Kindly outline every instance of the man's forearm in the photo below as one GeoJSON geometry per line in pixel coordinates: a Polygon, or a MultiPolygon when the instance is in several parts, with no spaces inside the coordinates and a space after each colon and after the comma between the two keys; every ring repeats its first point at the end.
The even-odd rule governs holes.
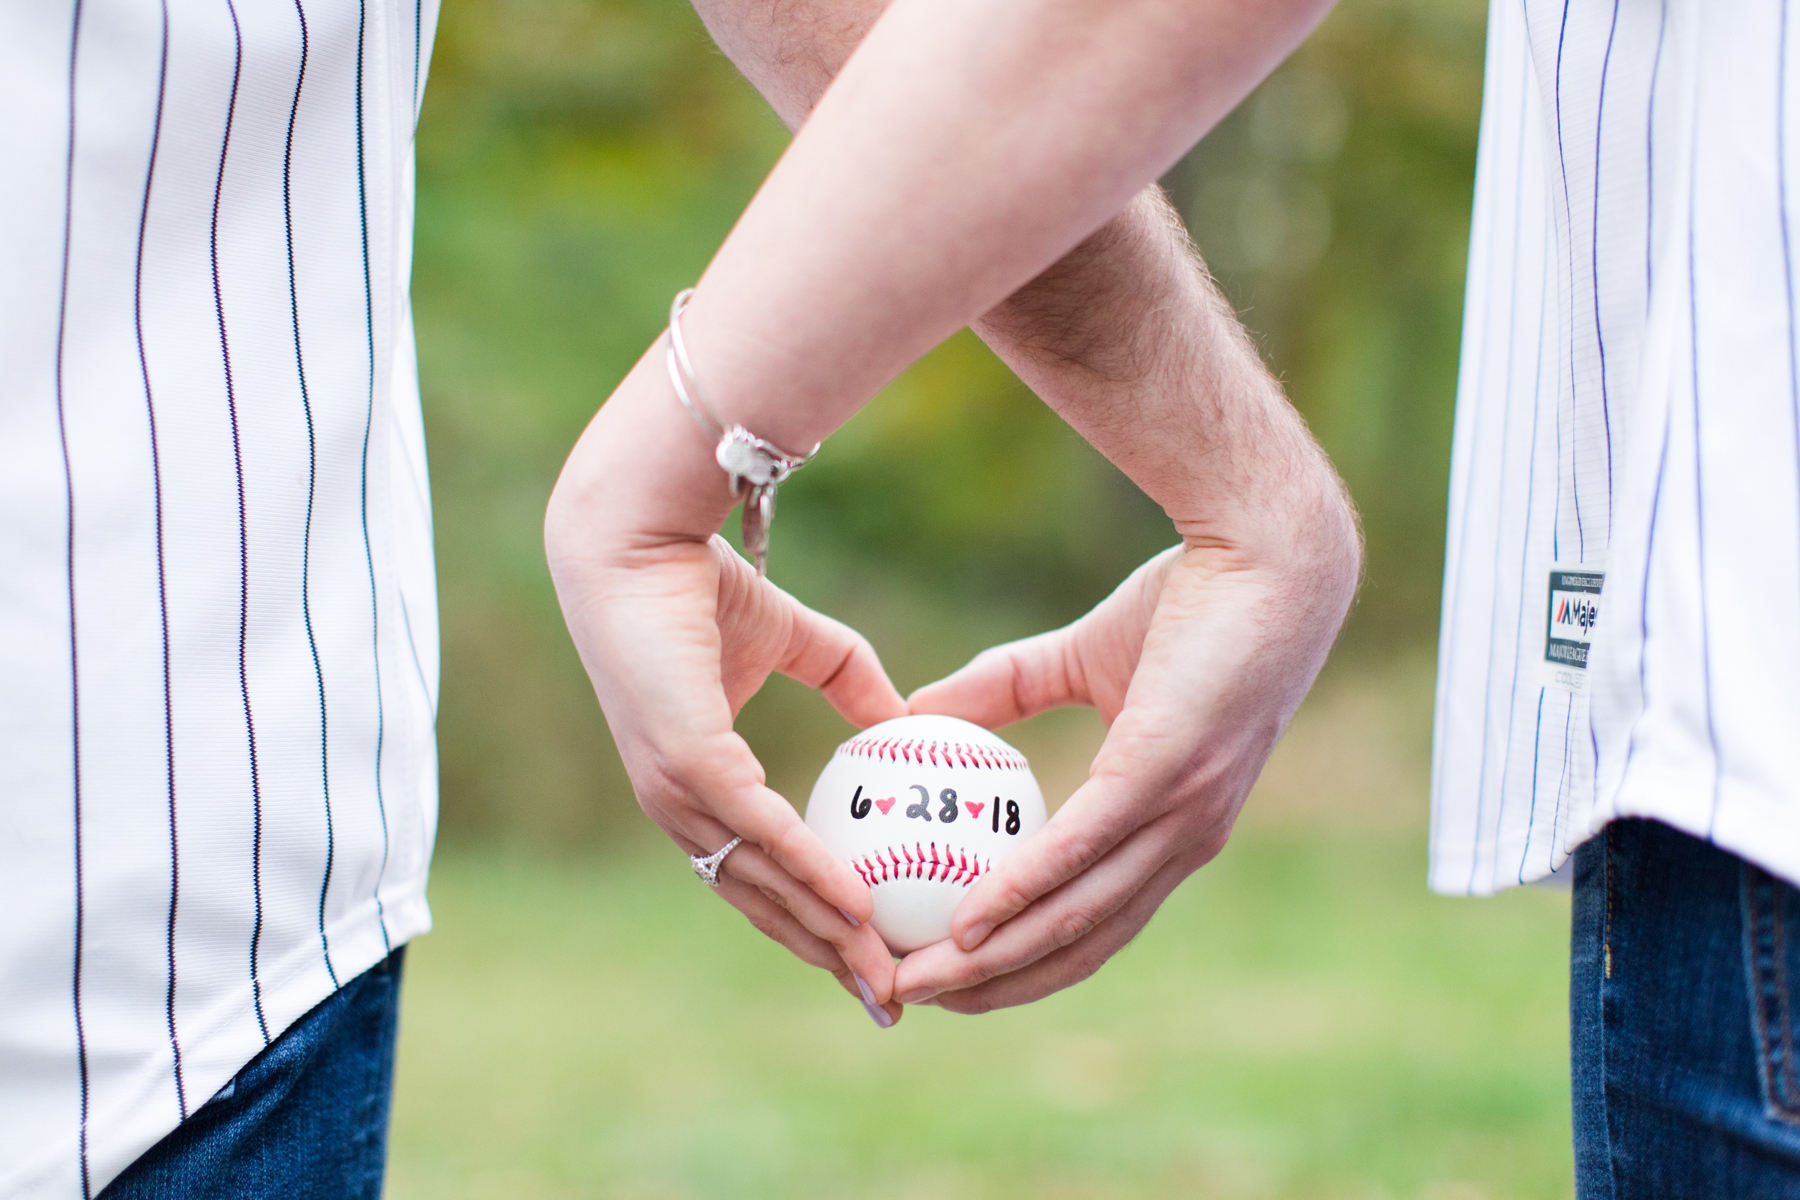
{"type": "Polygon", "coordinates": [[[977,332],[1052,408],[1165,509],[1188,544],[1228,546],[1251,541],[1354,573],[1358,550],[1352,510],[1335,472],[1263,363],[1243,326],[1195,253],[1178,215],[1157,185],[1149,185],[1102,229],[974,324],[977,332]]]}
{"type": "MultiPolygon", "coordinates": [[[[974,323],[976,331],[1052,407],[1168,510],[1185,536],[1198,541],[1219,535],[1219,514],[1236,512],[1258,492],[1300,486],[1280,507],[1330,517],[1336,497],[1307,494],[1336,483],[1319,456],[1231,311],[1190,247],[1178,216],[1153,184],[1078,247],[974,323]],[[1269,480],[1270,462],[1290,464],[1269,480]]],[[[885,0],[696,0],[696,7],[719,44],[791,128],[798,128],[885,7],[885,0]]],[[[1327,541],[1345,531],[1320,529],[1327,541]]]]}

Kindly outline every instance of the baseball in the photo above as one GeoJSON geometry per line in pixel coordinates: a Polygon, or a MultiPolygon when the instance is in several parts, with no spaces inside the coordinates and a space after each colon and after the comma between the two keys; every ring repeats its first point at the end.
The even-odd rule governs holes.
{"type": "Polygon", "coordinates": [[[841,743],[810,794],[805,820],[832,851],[851,864],[873,892],[875,929],[894,953],[905,954],[950,936],[952,914],[968,888],[1043,826],[1047,817],[1041,791],[1023,755],[985,728],[940,714],[893,718],[841,743]]]}

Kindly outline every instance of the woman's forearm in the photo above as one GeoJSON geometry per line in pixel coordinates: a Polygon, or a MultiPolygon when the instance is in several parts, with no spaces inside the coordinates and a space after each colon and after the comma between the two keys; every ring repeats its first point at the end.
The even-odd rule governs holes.
{"type": "Polygon", "coordinates": [[[800,447],[819,440],[926,349],[995,306],[1101,226],[1213,125],[1305,35],[1328,5],[1317,0],[894,0],[850,57],[705,274],[691,312],[688,335],[720,408],[775,441],[800,447]]]}

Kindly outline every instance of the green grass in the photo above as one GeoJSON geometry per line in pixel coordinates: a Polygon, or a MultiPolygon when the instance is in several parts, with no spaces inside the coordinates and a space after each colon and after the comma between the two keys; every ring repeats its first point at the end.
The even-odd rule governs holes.
{"type": "Polygon", "coordinates": [[[1565,1007],[1567,897],[1534,889],[1476,903],[1425,894],[1415,769],[1384,817],[1357,795],[1337,809],[1295,802],[1279,790],[1373,709],[1327,689],[1298,724],[1225,855],[1178,890],[1141,937],[1089,982],[1032,1006],[970,1019],[920,1007],[884,1033],[830,980],[791,960],[694,881],[673,847],[642,848],[603,859],[558,861],[456,852],[438,862],[431,890],[438,927],[410,957],[390,1174],[392,1197],[933,1197],[1262,1197],[1460,1200],[1570,1196],[1565,1007]]]}

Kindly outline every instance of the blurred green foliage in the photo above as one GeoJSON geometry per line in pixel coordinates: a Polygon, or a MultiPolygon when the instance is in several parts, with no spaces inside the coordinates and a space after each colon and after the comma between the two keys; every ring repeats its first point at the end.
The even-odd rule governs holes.
{"type": "MultiPolygon", "coordinates": [[[[617,841],[643,829],[588,686],[562,629],[541,555],[541,511],[564,454],[593,410],[659,331],[670,295],[697,275],[787,141],[785,132],[715,48],[687,6],[667,0],[457,0],[445,6],[419,136],[415,300],[437,511],[445,660],[441,731],[445,841],[504,840],[562,847],[617,841]]],[[[1340,653],[1365,656],[1428,647],[1435,637],[1445,487],[1484,23],[1478,0],[1347,0],[1300,53],[1166,178],[1203,251],[1350,484],[1366,519],[1369,579],[1340,653]]],[[[1051,415],[966,332],[927,357],[848,424],[787,488],[771,572],[786,588],[868,632],[904,690],[954,667],[984,645],[1073,619],[1174,536],[1159,510],[1051,415]]],[[[740,725],[790,796],[847,728],[815,699],[778,680],[746,710],[740,725]]]]}

